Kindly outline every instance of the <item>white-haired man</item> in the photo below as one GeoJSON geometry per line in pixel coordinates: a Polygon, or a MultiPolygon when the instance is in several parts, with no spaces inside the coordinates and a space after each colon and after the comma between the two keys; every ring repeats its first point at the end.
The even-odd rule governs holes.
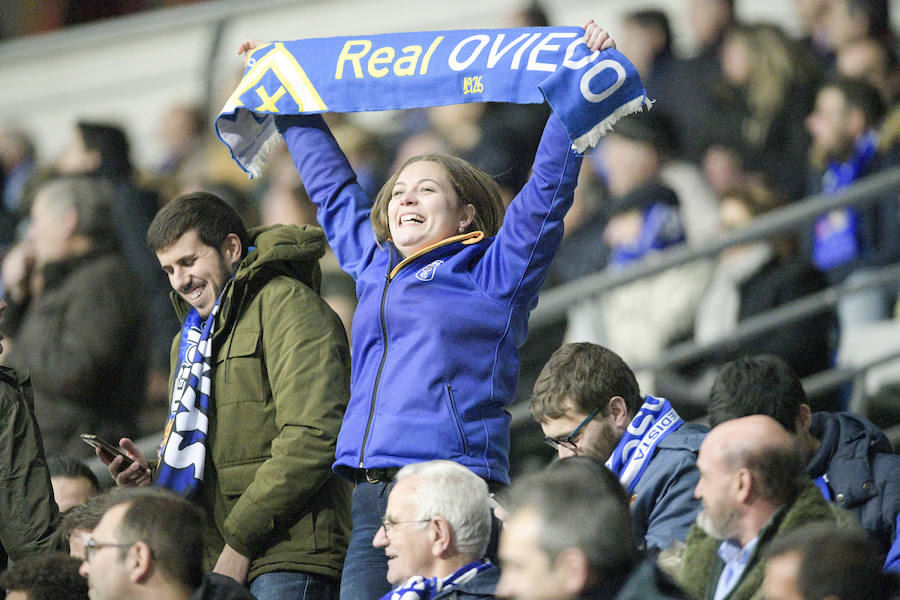
{"type": "Polygon", "coordinates": [[[384,549],[388,559],[387,580],[396,587],[384,599],[435,599],[452,597],[461,600],[492,598],[499,576],[499,569],[484,558],[491,532],[491,519],[488,488],[485,481],[461,465],[446,459],[406,465],[395,475],[395,484],[390,493],[382,523],[373,540],[373,546],[384,549]]]}

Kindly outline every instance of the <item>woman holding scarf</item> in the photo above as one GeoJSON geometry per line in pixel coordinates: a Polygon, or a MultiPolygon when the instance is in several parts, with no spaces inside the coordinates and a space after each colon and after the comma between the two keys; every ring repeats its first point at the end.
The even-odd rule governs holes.
{"type": "MultiPolygon", "coordinates": [[[[373,204],[358,184],[355,174],[324,121],[319,115],[276,116],[276,125],[284,138],[310,198],[318,206],[318,219],[343,269],[355,279],[359,301],[353,321],[351,396],[339,435],[334,470],[355,483],[352,511],[353,527],[341,583],[342,600],[379,597],[391,589],[386,579],[388,557],[371,543],[380,526],[394,474],[406,464],[445,458],[462,464],[497,488],[509,484],[509,404],[514,397],[519,369],[518,349],[526,339],[528,317],[563,233],[563,217],[570,206],[581,161],[557,115],[550,116],[533,164],[531,178],[505,211],[498,186],[489,175],[461,159],[441,154],[412,157],[385,183],[373,204]]],[[[593,51],[616,47],[609,35],[592,21],[585,26],[584,42],[593,51]]],[[[240,54],[257,47],[258,42],[243,42],[240,54]]]]}

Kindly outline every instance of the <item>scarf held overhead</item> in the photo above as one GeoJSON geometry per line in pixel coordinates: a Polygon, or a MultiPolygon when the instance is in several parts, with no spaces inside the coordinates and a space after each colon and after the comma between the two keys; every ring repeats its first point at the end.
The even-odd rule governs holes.
{"type": "Polygon", "coordinates": [[[216,132],[241,167],[253,177],[259,175],[268,153],[280,140],[273,116],[329,112],[352,112],[416,108],[474,102],[542,103],[545,99],[567,127],[574,149],[580,153],[596,144],[620,117],[651,107],[636,68],[615,48],[592,53],[583,42],[584,30],[575,26],[486,30],[456,30],[305,39],[264,44],[253,50],[240,83],[215,121],[216,132]]]}

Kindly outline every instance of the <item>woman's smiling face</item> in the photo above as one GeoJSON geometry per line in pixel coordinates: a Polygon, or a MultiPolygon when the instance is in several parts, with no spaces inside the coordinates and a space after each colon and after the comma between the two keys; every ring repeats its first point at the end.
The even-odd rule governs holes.
{"type": "Polygon", "coordinates": [[[394,184],[388,206],[388,218],[392,241],[403,257],[408,257],[423,248],[460,233],[472,222],[475,210],[471,204],[461,204],[449,180],[446,169],[439,163],[428,160],[421,160],[409,164],[401,171],[394,184]]]}

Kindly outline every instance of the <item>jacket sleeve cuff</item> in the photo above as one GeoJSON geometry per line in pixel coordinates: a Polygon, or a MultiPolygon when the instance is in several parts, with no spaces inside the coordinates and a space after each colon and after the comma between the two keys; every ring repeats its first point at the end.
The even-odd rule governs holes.
{"type": "Polygon", "coordinates": [[[226,519],[223,525],[224,533],[224,541],[237,551],[245,556],[252,558],[259,555],[264,548],[268,537],[274,529],[274,521],[266,512],[259,509],[254,501],[246,496],[246,491],[244,496],[239,500],[226,519]]]}
{"type": "Polygon", "coordinates": [[[309,127],[327,130],[327,126],[321,114],[300,114],[298,115],[275,115],[274,120],[278,132],[283,136],[287,130],[293,127],[309,127]]]}

